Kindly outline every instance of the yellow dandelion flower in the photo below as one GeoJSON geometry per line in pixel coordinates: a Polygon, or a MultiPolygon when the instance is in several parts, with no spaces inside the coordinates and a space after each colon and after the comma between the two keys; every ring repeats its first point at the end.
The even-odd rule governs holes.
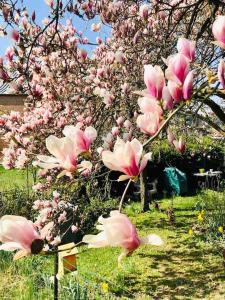
{"type": "Polygon", "coordinates": [[[218,228],[218,232],[221,233],[223,233],[224,230],[222,226],[219,226],[218,228]]]}
{"type": "Polygon", "coordinates": [[[109,291],[109,287],[108,283],[104,283],[106,282],[102,283],[101,287],[103,292],[106,293],[110,292],[109,291]]]}
{"type": "Polygon", "coordinates": [[[203,215],[200,213],[197,218],[198,218],[199,221],[203,221],[203,215]]]}
{"type": "Polygon", "coordinates": [[[188,234],[191,236],[193,236],[194,233],[192,229],[189,229],[188,234]]]}

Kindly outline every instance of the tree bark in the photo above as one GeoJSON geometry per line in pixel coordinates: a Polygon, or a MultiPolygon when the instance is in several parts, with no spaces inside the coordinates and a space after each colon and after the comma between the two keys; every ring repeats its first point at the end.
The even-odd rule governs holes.
{"type": "Polygon", "coordinates": [[[142,211],[145,212],[149,210],[149,196],[147,184],[147,174],[146,167],[142,173],[141,172],[140,179],[140,191],[141,205],[142,211]]]}

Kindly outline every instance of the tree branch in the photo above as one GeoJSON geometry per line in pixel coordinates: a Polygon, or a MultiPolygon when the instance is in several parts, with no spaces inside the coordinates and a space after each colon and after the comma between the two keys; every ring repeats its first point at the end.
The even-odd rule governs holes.
{"type": "MultiPolygon", "coordinates": [[[[173,111],[162,124],[158,130],[155,135],[154,135],[143,144],[143,148],[147,146],[150,143],[157,138],[160,133],[165,127],[168,123],[173,117],[179,111],[184,107],[186,103],[184,102],[173,111]]],[[[119,211],[121,212],[124,199],[128,189],[131,182],[131,179],[130,179],[127,184],[121,199],[120,202],[119,207],[119,211]]]]}
{"type": "Polygon", "coordinates": [[[222,121],[224,125],[225,123],[225,114],[222,108],[216,103],[211,99],[210,98],[206,98],[204,101],[205,104],[211,108],[211,109],[220,120],[221,121],[222,121]]]}
{"type": "Polygon", "coordinates": [[[203,121],[209,125],[221,134],[224,135],[225,135],[225,130],[223,129],[218,125],[208,118],[203,116],[199,114],[195,115],[197,116],[197,118],[203,121]]]}

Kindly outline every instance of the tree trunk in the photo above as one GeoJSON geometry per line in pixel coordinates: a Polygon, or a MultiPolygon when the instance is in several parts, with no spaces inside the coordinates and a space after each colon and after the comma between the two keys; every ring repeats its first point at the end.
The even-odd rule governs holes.
{"type": "Polygon", "coordinates": [[[140,191],[141,205],[142,211],[145,212],[149,210],[149,195],[147,185],[147,174],[146,167],[142,173],[141,172],[140,179],[140,191]]]}

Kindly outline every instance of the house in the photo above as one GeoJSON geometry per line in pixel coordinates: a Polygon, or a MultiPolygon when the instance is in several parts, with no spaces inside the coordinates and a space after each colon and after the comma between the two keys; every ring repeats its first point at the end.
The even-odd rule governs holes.
{"type": "MultiPolygon", "coordinates": [[[[17,94],[3,93],[1,94],[0,95],[0,115],[6,114],[10,112],[11,111],[16,111],[23,112],[24,102],[26,95],[17,94]]],[[[1,152],[5,145],[5,143],[1,137],[1,134],[0,136],[0,158],[1,156],[1,152]]]]}
{"type": "Polygon", "coordinates": [[[21,112],[23,110],[24,104],[25,95],[17,94],[0,94],[0,115],[7,113],[11,111],[17,111],[21,112]]]}

